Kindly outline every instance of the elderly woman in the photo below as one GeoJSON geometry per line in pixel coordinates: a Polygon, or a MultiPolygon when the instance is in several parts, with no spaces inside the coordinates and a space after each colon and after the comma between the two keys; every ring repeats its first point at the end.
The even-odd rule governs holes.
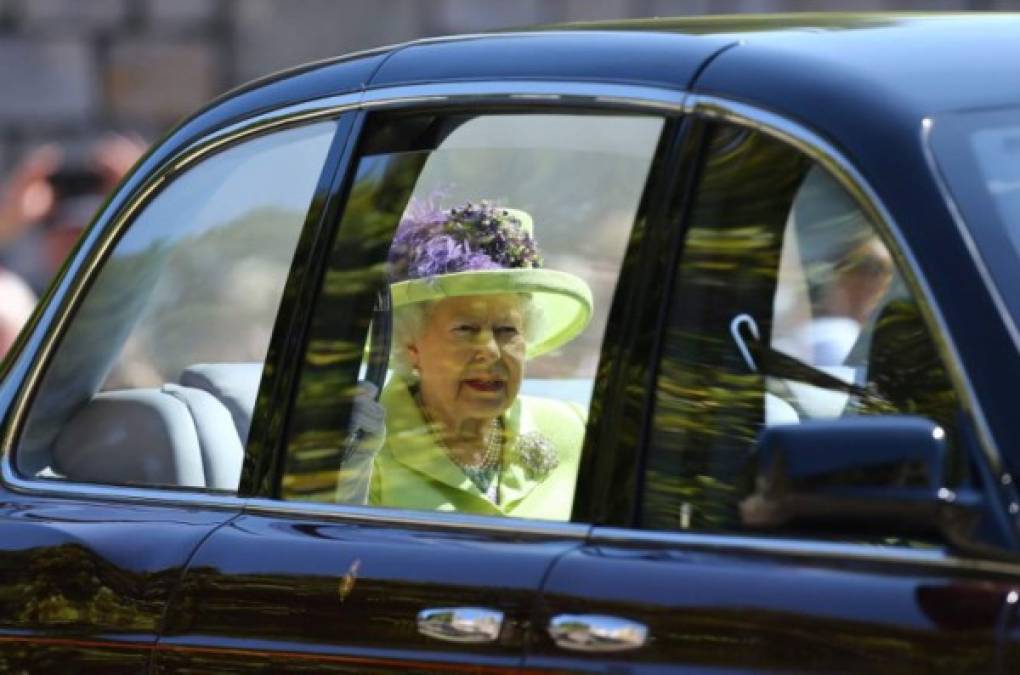
{"type": "Polygon", "coordinates": [[[385,442],[374,458],[368,501],[372,504],[413,509],[443,510],[536,518],[569,519],[586,415],[574,404],[519,395],[527,360],[561,346],[581,332],[592,314],[591,292],[585,282],[572,275],[543,268],[532,234],[532,219],[522,211],[498,208],[484,202],[446,211],[415,205],[402,218],[390,255],[394,325],[392,364],[395,373],[380,397],[386,420],[385,442]]]}

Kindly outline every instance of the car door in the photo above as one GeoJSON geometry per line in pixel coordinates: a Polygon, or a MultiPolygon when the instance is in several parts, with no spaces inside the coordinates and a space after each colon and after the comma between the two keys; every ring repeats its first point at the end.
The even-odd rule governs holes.
{"type": "MultiPolygon", "coordinates": [[[[542,587],[528,667],[625,671],[1007,672],[1014,668],[1001,640],[1015,614],[1020,575],[1011,553],[1017,545],[999,488],[1010,485],[994,474],[975,432],[975,410],[965,405],[936,327],[923,319],[925,302],[894,232],[857,188],[852,171],[833,149],[810,142],[788,143],[799,127],[787,123],[781,133],[749,112],[728,111],[726,101],[711,103],[727,122],[699,120],[690,138],[704,159],[690,164],[691,198],[672,253],[665,317],[651,311],[645,332],[660,331],[650,390],[634,389],[636,399],[648,396],[648,416],[620,426],[614,451],[606,451],[601,476],[615,476],[592,490],[584,504],[597,525],[584,545],[559,558],[542,587]],[[879,425],[916,424],[935,440],[927,470],[910,463],[906,447],[928,448],[923,439],[888,442],[879,425]],[[956,531],[935,508],[914,518],[915,500],[961,510],[968,526],[956,531]],[[878,446],[890,450],[881,460],[865,459],[878,446]]],[[[637,379],[645,378],[648,353],[638,353],[637,379]]],[[[640,409],[638,401],[619,400],[617,406],[640,409]]]]}
{"type": "MultiPolygon", "coordinates": [[[[395,507],[351,485],[349,444],[362,438],[351,427],[363,380],[386,388],[406,375],[385,366],[393,338],[387,326],[385,265],[398,224],[418,213],[443,213],[470,203],[528,210],[547,267],[570,270],[590,287],[595,309],[587,329],[569,345],[529,363],[523,393],[567,403],[575,410],[593,411],[603,384],[597,357],[622,332],[610,312],[621,268],[641,244],[648,184],[661,180],[660,144],[675,134],[676,124],[619,91],[610,109],[577,85],[571,107],[561,107],[553,97],[500,96],[456,88],[416,100],[382,90],[372,93],[356,149],[342,160],[335,237],[322,243],[323,266],[302,303],[309,308],[308,327],[293,355],[293,408],[278,422],[280,452],[270,460],[249,464],[244,475],[254,493],[241,516],[213,533],[196,551],[170,609],[158,650],[159,672],[300,670],[339,672],[402,670],[509,670],[519,668],[531,633],[535,594],[553,561],[581,546],[591,526],[568,520],[568,513],[534,510],[519,518],[512,508],[529,493],[496,492],[498,507],[474,497],[468,510],[395,507]]],[[[570,505],[573,484],[554,501],[570,505]]]]}
{"type": "Polygon", "coordinates": [[[0,670],[7,672],[140,672],[147,671],[168,601],[192,552],[205,537],[241,512],[237,489],[254,400],[274,325],[288,326],[287,313],[279,311],[286,281],[306,221],[318,223],[313,197],[331,184],[327,158],[345,138],[335,117],[269,132],[257,125],[228,139],[216,131],[176,153],[152,175],[134,179],[92,231],[66,276],[50,294],[49,304],[3,380],[4,424],[3,486],[0,490],[0,588],[0,670]],[[223,389],[214,387],[211,376],[225,369],[231,371],[223,389]],[[251,401],[232,395],[250,384],[251,401]]]}

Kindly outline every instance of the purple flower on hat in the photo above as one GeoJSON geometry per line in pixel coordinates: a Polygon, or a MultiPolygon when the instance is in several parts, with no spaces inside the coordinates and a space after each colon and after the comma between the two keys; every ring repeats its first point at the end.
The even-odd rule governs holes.
{"type": "Polygon", "coordinates": [[[457,272],[493,269],[533,268],[541,267],[542,261],[534,239],[514,213],[486,201],[445,210],[438,207],[437,198],[434,196],[424,200],[411,200],[400,222],[389,255],[389,274],[393,281],[430,277],[457,272]]]}

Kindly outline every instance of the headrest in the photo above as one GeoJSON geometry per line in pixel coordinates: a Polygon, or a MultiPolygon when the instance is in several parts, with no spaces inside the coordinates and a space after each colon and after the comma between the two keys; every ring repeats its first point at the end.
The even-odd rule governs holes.
{"type": "Polygon", "coordinates": [[[242,446],[246,445],[264,364],[257,362],[229,363],[197,364],[190,366],[183,371],[180,378],[180,384],[209,392],[221,402],[229,411],[241,440],[242,446]]]}
{"type": "Polygon", "coordinates": [[[191,415],[183,403],[155,389],[101,392],[76,413],[60,431],[53,447],[53,469],[72,480],[112,484],[201,487],[205,485],[205,474],[199,442],[191,415]]]}

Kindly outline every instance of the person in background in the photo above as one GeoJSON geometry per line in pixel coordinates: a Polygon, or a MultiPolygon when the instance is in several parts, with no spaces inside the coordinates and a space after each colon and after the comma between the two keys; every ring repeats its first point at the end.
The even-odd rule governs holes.
{"type": "Polygon", "coordinates": [[[30,317],[36,303],[36,296],[24,281],[17,275],[7,270],[0,268],[0,362],[14,343],[21,329],[30,317]]]}
{"type": "Polygon", "coordinates": [[[64,262],[105,197],[118,183],[144,152],[146,146],[139,137],[126,135],[109,135],[94,143],[83,158],[77,159],[68,151],[55,144],[47,144],[31,150],[10,173],[0,188],[0,359],[6,353],[33,310],[37,296],[42,294],[64,262]]]}
{"type": "Polygon", "coordinates": [[[47,144],[31,150],[10,173],[0,190],[0,263],[22,276],[38,295],[46,288],[102,202],[144,152],[146,144],[135,135],[108,135],[95,142],[83,156],[79,157],[55,144],[47,144]]]}

